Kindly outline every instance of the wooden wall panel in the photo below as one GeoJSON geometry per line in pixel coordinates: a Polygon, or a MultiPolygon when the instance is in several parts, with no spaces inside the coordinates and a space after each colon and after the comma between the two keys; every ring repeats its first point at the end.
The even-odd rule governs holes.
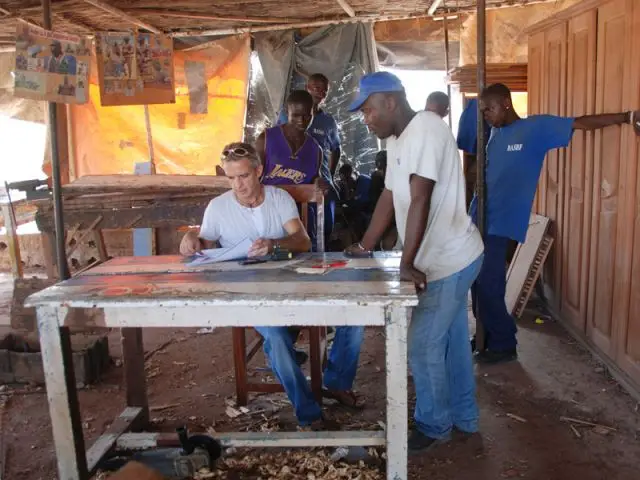
{"type": "MultiPolygon", "coordinates": [[[[543,113],[564,116],[566,112],[567,41],[567,23],[562,23],[550,29],[545,32],[545,51],[544,55],[545,75],[543,94],[543,113]]],[[[564,149],[552,151],[547,155],[543,169],[543,176],[544,190],[541,190],[541,199],[544,215],[552,220],[551,232],[556,240],[561,238],[562,234],[563,204],[562,200],[564,164],[566,153],[564,149]]],[[[560,292],[560,277],[561,251],[557,242],[547,260],[544,279],[554,292],[560,292]]],[[[557,303],[557,297],[551,300],[557,303]]]]}
{"type": "MultiPolygon", "coordinates": [[[[590,209],[592,196],[593,168],[593,133],[576,131],[566,155],[565,166],[563,209],[563,235],[556,247],[562,250],[561,312],[579,331],[586,332],[591,214],[590,209]]],[[[597,11],[591,10],[572,19],[568,22],[567,79],[567,115],[575,117],[594,113],[597,27],[597,11]]]]}
{"type": "MultiPolygon", "coordinates": [[[[622,312],[618,314],[614,311],[615,317],[619,324],[617,330],[617,353],[616,360],[619,366],[640,386],[640,198],[640,169],[637,164],[640,160],[640,141],[632,132],[631,127],[623,127],[623,152],[625,189],[624,218],[629,220],[621,223],[621,235],[622,243],[618,262],[622,270],[618,275],[618,284],[615,291],[619,293],[622,312]]],[[[627,28],[627,50],[624,93],[625,109],[636,109],[640,103],[640,51],[634,33],[640,30],[640,2],[632,1],[628,8],[631,24],[627,28]]]]}
{"type": "MultiPolygon", "coordinates": [[[[592,215],[589,298],[587,332],[592,341],[606,354],[615,359],[614,322],[614,288],[616,273],[616,257],[618,246],[619,208],[620,204],[622,135],[623,127],[616,126],[595,132],[594,173],[592,215]]],[[[596,96],[596,113],[619,112],[623,110],[623,95],[625,54],[628,20],[627,0],[616,0],[605,4],[598,9],[597,71],[596,96]]]]}
{"type": "MultiPolygon", "coordinates": [[[[528,115],[533,115],[542,113],[543,109],[544,66],[545,35],[544,31],[530,37],[528,45],[528,115]]],[[[543,214],[543,206],[541,200],[544,196],[546,182],[542,183],[547,178],[542,174],[534,200],[533,209],[535,213],[543,214]]]]}

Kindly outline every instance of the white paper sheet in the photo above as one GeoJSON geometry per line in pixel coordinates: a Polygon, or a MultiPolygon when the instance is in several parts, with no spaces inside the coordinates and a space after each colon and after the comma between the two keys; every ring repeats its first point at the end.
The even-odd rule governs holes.
{"type": "Polygon", "coordinates": [[[231,247],[204,250],[196,254],[195,259],[187,264],[187,266],[197,266],[206,264],[245,259],[248,255],[249,250],[253,242],[248,238],[231,247]]]}

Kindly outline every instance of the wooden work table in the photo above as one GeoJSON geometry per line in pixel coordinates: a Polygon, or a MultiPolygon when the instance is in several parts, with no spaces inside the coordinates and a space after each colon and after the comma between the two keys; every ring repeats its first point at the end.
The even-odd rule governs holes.
{"type": "Polygon", "coordinates": [[[405,480],[407,476],[407,329],[412,309],[418,302],[413,284],[400,282],[398,254],[382,254],[372,259],[350,259],[346,264],[326,270],[311,268],[315,264],[345,260],[342,254],[305,254],[291,261],[245,266],[232,262],[190,268],[177,256],[118,258],[31,296],[26,304],[36,307],[49,404],[60,479],[87,480],[104,454],[115,448],[151,448],[159,443],[159,434],[127,432],[147,426],[148,406],[145,378],[142,327],[206,327],[316,325],[332,326],[349,325],[384,326],[386,335],[387,433],[358,431],[326,432],[224,433],[218,439],[226,446],[260,447],[377,446],[387,445],[387,479],[405,480]],[[72,308],[95,308],[104,310],[103,327],[122,328],[127,407],[105,434],[85,453],[69,340],[69,313],[72,308]]]}

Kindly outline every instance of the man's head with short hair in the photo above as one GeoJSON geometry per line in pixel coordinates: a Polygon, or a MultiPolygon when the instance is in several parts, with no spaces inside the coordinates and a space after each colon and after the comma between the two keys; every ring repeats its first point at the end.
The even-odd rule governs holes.
{"type": "Polygon", "coordinates": [[[260,179],[263,171],[262,163],[257,152],[253,146],[247,143],[235,142],[224,147],[221,158],[222,163],[222,167],[226,176],[230,179],[232,189],[240,202],[252,200],[256,198],[261,187],[260,179]]]}
{"type": "Polygon", "coordinates": [[[450,100],[447,94],[443,92],[437,91],[430,94],[427,99],[425,110],[430,111],[437,114],[442,118],[446,117],[449,113],[450,104],[450,100]]]}
{"type": "Polygon", "coordinates": [[[381,139],[385,139],[394,135],[399,130],[398,126],[401,121],[411,109],[408,103],[403,85],[399,78],[388,72],[377,72],[363,76],[360,82],[359,94],[349,108],[350,112],[360,110],[364,116],[364,121],[371,132],[381,139]]]}
{"type": "Polygon", "coordinates": [[[288,123],[292,125],[298,130],[305,131],[308,127],[313,119],[313,111],[314,101],[310,93],[304,90],[293,90],[286,100],[288,119],[288,123]]]}
{"type": "Polygon", "coordinates": [[[329,86],[329,80],[324,74],[316,73],[309,76],[307,81],[306,88],[307,92],[312,96],[314,104],[316,106],[322,103],[326,97],[328,92],[329,86]]]}
{"type": "Polygon", "coordinates": [[[484,89],[479,99],[480,109],[486,121],[493,127],[500,127],[505,126],[508,116],[514,114],[511,96],[511,92],[507,86],[500,83],[489,85],[484,89]]]}

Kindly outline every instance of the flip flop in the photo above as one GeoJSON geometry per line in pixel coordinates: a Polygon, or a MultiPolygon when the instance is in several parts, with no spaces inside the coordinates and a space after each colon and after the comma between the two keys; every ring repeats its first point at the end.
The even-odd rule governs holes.
{"type": "Polygon", "coordinates": [[[355,410],[360,410],[364,409],[365,405],[364,399],[359,398],[352,390],[346,391],[336,391],[325,389],[323,389],[322,393],[323,397],[329,399],[334,400],[343,406],[355,410]]]}

